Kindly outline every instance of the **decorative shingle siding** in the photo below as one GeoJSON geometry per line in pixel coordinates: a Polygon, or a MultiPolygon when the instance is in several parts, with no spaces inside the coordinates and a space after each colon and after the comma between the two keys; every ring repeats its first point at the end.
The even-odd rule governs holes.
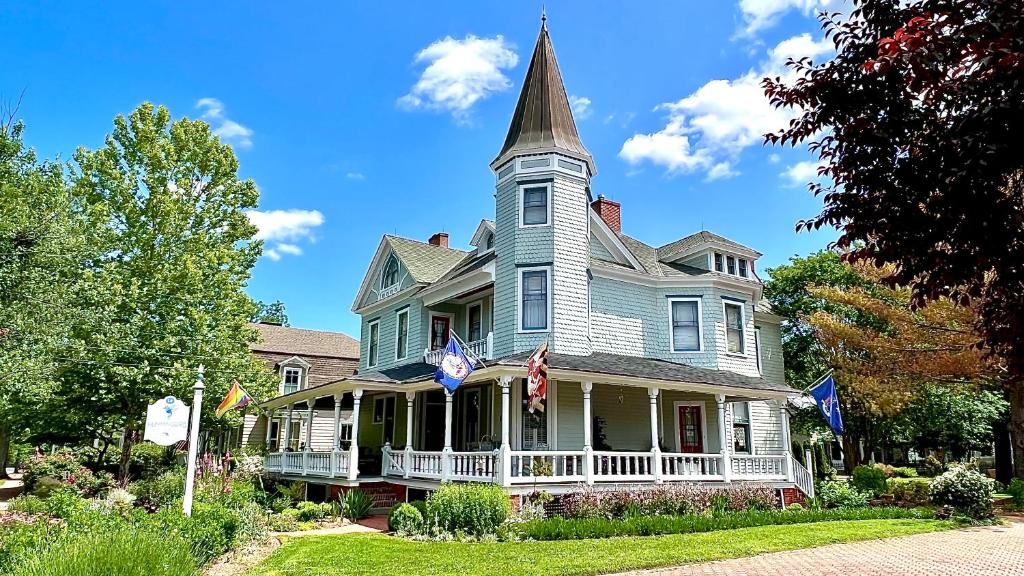
{"type": "MultiPolygon", "coordinates": [[[[358,305],[359,308],[376,303],[380,300],[379,295],[381,284],[381,275],[391,253],[390,250],[384,257],[381,262],[381,266],[376,270],[369,272],[371,276],[371,283],[370,288],[362,300],[358,305]]],[[[398,262],[399,271],[398,275],[399,279],[399,291],[405,290],[415,284],[415,280],[409,272],[403,261],[399,257],[398,262]]]]}
{"type": "Polygon", "coordinates": [[[710,291],[713,296],[705,301],[704,317],[708,322],[705,326],[705,334],[712,325],[715,342],[715,348],[718,352],[718,368],[750,376],[759,376],[755,354],[755,345],[753,307],[750,295],[717,289],[710,291]],[[724,302],[738,303],[742,302],[744,310],[744,354],[731,354],[727,352],[724,302]]]}
{"type": "Polygon", "coordinates": [[[760,352],[762,361],[763,377],[770,382],[780,384],[785,384],[785,377],[783,349],[779,324],[755,320],[755,324],[760,328],[760,352]]]}
{"type": "Polygon", "coordinates": [[[516,327],[516,272],[515,259],[516,255],[517,205],[517,186],[514,179],[509,179],[499,186],[496,191],[495,246],[496,259],[494,298],[495,303],[493,319],[494,327],[494,354],[500,356],[513,353],[516,327]]]}
{"type": "Polygon", "coordinates": [[[708,258],[707,254],[701,253],[703,254],[696,255],[682,261],[680,262],[685,265],[706,270],[710,270],[708,263],[708,258]]]}
{"type": "Polygon", "coordinates": [[[424,319],[424,309],[420,298],[408,298],[396,302],[384,308],[363,315],[361,325],[361,349],[360,368],[363,372],[369,369],[369,323],[378,318],[380,322],[379,331],[378,364],[371,369],[378,370],[422,360],[423,351],[426,345],[426,332],[429,328],[424,319]],[[396,361],[395,357],[396,347],[397,311],[409,307],[409,333],[408,354],[405,359],[396,361]]]}
{"type": "Polygon", "coordinates": [[[594,235],[590,235],[590,253],[591,257],[608,262],[616,262],[615,258],[599,240],[594,235]]]}
{"type": "Polygon", "coordinates": [[[552,294],[554,303],[552,346],[553,351],[564,354],[587,355],[591,353],[588,322],[589,292],[588,268],[589,264],[589,205],[584,180],[559,176],[555,178],[553,195],[554,249],[554,263],[552,277],[552,294]]]}

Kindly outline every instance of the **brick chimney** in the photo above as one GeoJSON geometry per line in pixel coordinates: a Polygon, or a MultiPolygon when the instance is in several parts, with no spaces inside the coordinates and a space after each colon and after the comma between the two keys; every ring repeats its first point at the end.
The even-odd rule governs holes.
{"type": "Polygon", "coordinates": [[[599,195],[597,199],[592,202],[591,206],[599,215],[602,219],[611,229],[617,233],[621,233],[621,207],[620,203],[606,199],[603,195],[599,195]]]}
{"type": "Polygon", "coordinates": [[[447,248],[449,235],[444,232],[434,233],[429,239],[428,242],[431,245],[447,248]]]}

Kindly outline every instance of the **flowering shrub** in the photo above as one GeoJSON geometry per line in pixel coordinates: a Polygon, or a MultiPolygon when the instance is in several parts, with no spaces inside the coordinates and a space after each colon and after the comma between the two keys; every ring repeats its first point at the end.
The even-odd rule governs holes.
{"type": "Polygon", "coordinates": [[[692,484],[665,484],[654,486],[640,486],[617,490],[600,490],[590,487],[563,497],[565,515],[570,518],[622,518],[627,516],[705,514],[713,512],[771,509],[777,505],[775,491],[769,486],[757,484],[739,484],[726,488],[717,488],[692,484]]]}
{"type": "Polygon", "coordinates": [[[24,467],[24,474],[23,479],[26,491],[44,496],[54,489],[64,485],[70,486],[83,495],[90,496],[99,494],[113,484],[113,477],[109,473],[103,472],[95,474],[88,468],[81,465],[72,452],[68,451],[62,451],[54,454],[34,456],[28,460],[24,467]]]}
{"type": "Polygon", "coordinates": [[[508,517],[511,510],[511,505],[508,494],[501,487],[487,484],[461,484],[443,483],[427,500],[428,513],[426,520],[431,527],[442,533],[451,534],[465,533],[474,536],[482,536],[495,534],[498,528],[508,517]]]}
{"type": "Polygon", "coordinates": [[[264,472],[264,461],[262,456],[256,455],[243,455],[236,458],[236,466],[233,472],[233,476],[237,479],[242,480],[250,480],[259,477],[264,472]]]}
{"type": "Polygon", "coordinates": [[[820,483],[816,492],[817,496],[826,508],[848,508],[863,507],[867,506],[870,495],[868,493],[859,491],[858,489],[843,481],[826,481],[820,483]]]}
{"type": "Polygon", "coordinates": [[[929,492],[932,500],[935,504],[951,506],[957,513],[962,514],[975,518],[990,518],[993,514],[993,506],[991,498],[994,488],[994,481],[980,473],[962,466],[952,466],[948,471],[933,479],[930,485],[929,492]]]}
{"type": "Polygon", "coordinates": [[[901,478],[892,478],[887,481],[887,494],[892,494],[895,501],[911,504],[926,504],[930,501],[929,492],[929,483],[927,479],[919,478],[899,479],[901,478]]]}

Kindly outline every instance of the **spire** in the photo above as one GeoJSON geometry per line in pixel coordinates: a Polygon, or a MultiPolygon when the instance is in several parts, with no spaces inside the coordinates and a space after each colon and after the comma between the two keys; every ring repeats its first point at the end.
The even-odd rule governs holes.
{"type": "Polygon", "coordinates": [[[586,161],[592,175],[597,172],[592,157],[580,140],[572,114],[546,24],[546,14],[542,13],[542,25],[505,142],[498,156],[490,165],[495,168],[519,153],[539,153],[555,151],[586,161]]]}

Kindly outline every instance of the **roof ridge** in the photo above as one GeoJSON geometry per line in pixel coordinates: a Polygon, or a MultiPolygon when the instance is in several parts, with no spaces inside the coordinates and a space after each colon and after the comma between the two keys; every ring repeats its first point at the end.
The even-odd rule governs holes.
{"type": "Polygon", "coordinates": [[[455,248],[448,246],[442,246],[407,237],[391,234],[385,234],[383,235],[387,238],[411,242],[421,245],[466,254],[472,253],[472,251],[455,248]]]}

